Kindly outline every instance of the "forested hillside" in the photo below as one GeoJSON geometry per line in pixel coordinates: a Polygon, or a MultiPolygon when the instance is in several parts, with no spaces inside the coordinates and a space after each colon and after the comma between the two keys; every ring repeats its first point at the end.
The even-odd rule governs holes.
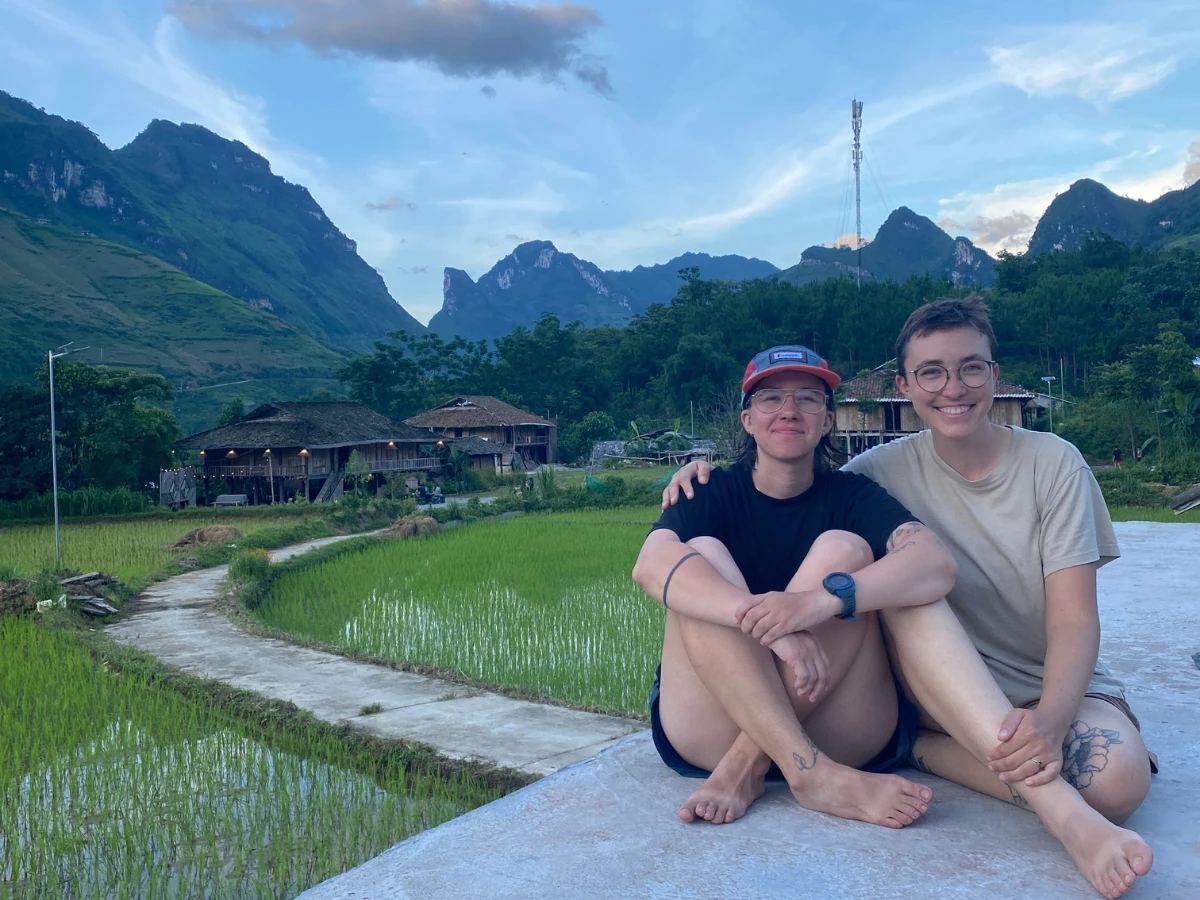
{"type": "MultiPolygon", "coordinates": [[[[566,325],[547,315],[531,329],[520,328],[493,343],[444,342],[435,334],[380,343],[373,355],[356,359],[343,373],[353,395],[386,414],[400,419],[457,393],[493,393],[531,410],[561,416],[561,446],[568,457],[601,431],[624,428],[632,420],[644,428],[688,419],[690,408],[699,409],[702,421],[726,405],[751,355],[772,344],[800,341],[828,357],[835,370],[851,375],[891,359],[895,336],[910,311],[927,300],[968,290],[926,277],[896,282],[864,282],[860,290],[848,278],[794,286],[776,279],[736,285],[698,280],[693,270],[670,306],[654,305],[624,328],[566,325]],[[604,414],[606,425],[593,416],[582,433],[588,413],[604,414]]],[[[1080,250],[1037,257],[1002,256],[996,265],[996,286],[985,294],[993,310],[1004,378],[1042,391],[1041,375],[1065,373],[1066,396],[1082,400],[1112,393],[1110,365],[1127,361],[1140,349],[1168,340],[1193,349],[1200,345],[1200,255],[1186,249],[1134,250],[1111,238],[1092,235],[1080,250]]],[[[1149,438],[1155,403],[1175,400],[1166,375],[1146,370],[1137,393],[1137,436],[1149,438]]],[[[1123,411],[1120,423],[1104,425],[1093,439],[1103,445],[1130,422],[1123,411]]]]}

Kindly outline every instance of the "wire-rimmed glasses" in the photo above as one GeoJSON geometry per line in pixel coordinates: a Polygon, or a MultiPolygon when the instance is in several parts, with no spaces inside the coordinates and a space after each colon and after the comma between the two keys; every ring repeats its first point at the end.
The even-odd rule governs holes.
{"type": "MultiPolygon", "coordinates": [[[[995,361],[985,360],[968,360],[961,363],[957,369],[958,378],[963,385],[969,388],[977,388],[985,386],[992,377],[995,361]]],[[[949,371],[944,365],[930,363],[921,365],[910,372],[915,378],[918,386],[930,393],[937,393],[944,389],[949,380],[949,371]]]]}
{"type": "Polygon", "coordinates": [[[826,397],[824,392],[811,389],[803,389],[792,391],[777,389],[761,389],[750,394],[749,399],[754,408],[763,413],[770,414],[777,412],[782,409],[788,397],[792,397],[795,405],[799,411],[812,414],[824,411],[826,407],[826,397]]]}

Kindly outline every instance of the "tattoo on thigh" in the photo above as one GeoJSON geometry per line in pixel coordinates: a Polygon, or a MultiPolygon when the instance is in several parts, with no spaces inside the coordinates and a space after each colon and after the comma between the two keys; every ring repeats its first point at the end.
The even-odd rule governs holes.
{"type": "Polygon", "coordinates": [[[923,756],[914,756],[914,766],[920,771],[927,774],[934,774],[924,761],[923,756]]]}
{"type": "Polygon", "coordinates": [[[915,545],[911,538],[923,531],[925,527],[919,522],[910,522],[896,528],[890,536],[886,545],[887,553],[896,552],[915,545]]]}
{"type": "Polygon", "coordinates": [[[1090,727],[1083,721],[1077,720],[1072,723],[1063,743],[1063,762],[1062,776],[1078,790],[1090,786],[1094,776],[1105,769],[1108,763],[1109,747],[1123,743],[1117,730],[1090,727]]]}
{"type": "Polygon", "coordinates": [[[1012,798],[1012,803],[1018,807],[1025,810],[1030,810],[1031,808],[1027,800],[1022,796],[1018,792],[1011,784],[1007,785],[1012,798]]]}
{"type": "Polygon", "coordinates": [[[819,752],[817,748],[810,738],[805,733],[804,738],[808,746],[808,752],[804,754],[798,753],[793,753],[793,760],[800,771],[807,771],[813,768],[819,756],[819,752]]]}

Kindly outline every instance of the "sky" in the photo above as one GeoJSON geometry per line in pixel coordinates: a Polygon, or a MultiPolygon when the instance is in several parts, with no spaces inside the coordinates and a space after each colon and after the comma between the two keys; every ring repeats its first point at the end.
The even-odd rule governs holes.
{"type": "Polygon", "coordinates": [[[754,256],[787,268],[811,245],[834,242],[854,229],[850,163],[851,99],[863,101],[862,232],[872,236],[891,209],[905,205],[989,250],[1021,252],[1048,203],[1078,178],[1093,177],[1122,194],[1147,200],[1200,179],[1200,21],[1193,1],[1011,0],[1003,6],[922,0],[845,4],[751,0],[599,0],[571,3],[488,0],[0,0],[0,89],[87,126],[113,149],[127,144],[154,118],[197,123],[264,154],[277,174],[304,185],[386,282],[394,298],[424,323],[441,307],[443,267],[462,268],[476,279],[522,241],[540,239],[610,270],[662,263],[686,251],[754,256]]]}

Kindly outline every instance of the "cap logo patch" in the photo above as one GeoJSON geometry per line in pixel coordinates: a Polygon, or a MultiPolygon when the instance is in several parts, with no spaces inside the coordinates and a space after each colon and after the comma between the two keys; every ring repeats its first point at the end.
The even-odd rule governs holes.
{"type": "Polygon", "coordinates": [[[773,365],[777,362],[782,361],[798,361],[804,364],[808,362],[808,354],[802,350],[780,350],[769,353],[769,365],[773,365]]]}

